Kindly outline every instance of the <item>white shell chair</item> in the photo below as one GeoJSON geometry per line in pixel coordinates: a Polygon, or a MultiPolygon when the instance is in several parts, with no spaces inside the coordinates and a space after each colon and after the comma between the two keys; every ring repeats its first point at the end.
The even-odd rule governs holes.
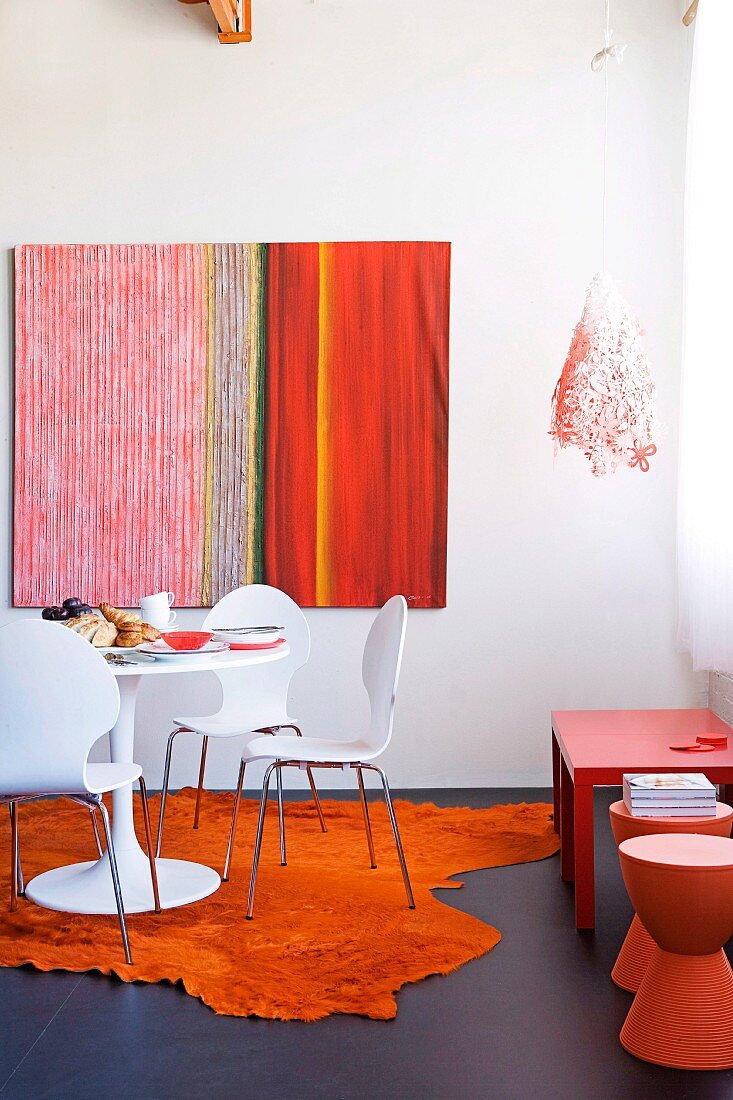
{"type": "MultiPolygon", "coordinates": [[[[251,584],[235,589],[220,600],[206,617],[202,629],[227,628],[245,625],[282,625],[290,650],[287,657],[257,667],[256,671],[244,668],[215,671],[222,685],[223,699],[220,710],[215,715],[175,718],[176,728],[169,734],[164,770],[156,854],[160,855],[174,739],[182,732],[195,733],[203,738],[193,828],[198,828],[209,738],[227,738],[250,734],[274,734],[283,729],[292,729],[299,738],[302,732],[288,712],[288,689],[294,673],[307,662],[310,652],[310,631],[303,612],[287,594],[269,585],[251,584]]],[[[282,783],[280,778],[278,793],[281,833],[281,863],[285,865],[282,783]]],[[[307,771],[322,831],[327,831],[312,773],[307,771]]],[[[229,868],[230,842],[223,877],[227,881],[229,868]]]]}
{"type": "Polygon", "coordinates": [[[229,860],[236,830],[238,810],[246,764],[259,759],[273,759],[264,776],[249,891],[247,919],[252,919],[256,881],[270,780],[273,771],[280,772],[283,767],[351,768],[356,769],[371,866],[376,867],[374,848],[362,772],[368,770],[376,772],[381,780],[401,868],[409,908],[416,908],[386,774],[372,761],[386,750],[392,736],[395,700],[403,652],[407,617],[407,603],[402,595],[391,597],[379,612],[369,632],[363,653],[362,676],[370,701],[370,723],[363,735],[356,740],[344,741],[307,737],[258,737],[246,745],[241,762],[231,827],[229,860]]]}
{"type": "Polygon", "coordinates": [[[115,725],[121,703],[116,680],[101,654],[79,635],[58,624],[41,620],[22,620],[0,628],[0,697],[3,705],[0,715],[0,802],[9,804],[11,823],[11,910],[17,906],[18,893],[24,893],[19,843],[18,806],[20,802],[52,796],[65,796],[90,809],[100,852],[95,810],[101,813],[126,961],[132,964],[122,896],[108,814],[101,795],[139,781],[156,913],[160,911],[156,869],[153,857],[147,794],[141,768],[135,763],[88,763],[91,746],[115,725]]]}

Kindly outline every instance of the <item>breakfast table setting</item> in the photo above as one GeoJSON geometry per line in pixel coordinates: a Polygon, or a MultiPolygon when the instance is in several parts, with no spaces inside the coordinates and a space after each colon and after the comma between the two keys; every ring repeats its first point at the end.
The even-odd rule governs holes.
{"type": "MultiPolygon", "coordinates": [[[[117,720],[109,732],[110,762],[125,764],[134,762],[135,714],[138,691],[143,678],[259,667],[286,658],[291,650],[278,624],[244,624],[205,631],[184,631],[177,628],[173,592],[162,592],[140,599],[140,614],[101,602],[97,610],[76,597],[67,598],[61,605],[44,608],[41,616],[48,621],[61,623],[82,636],[100,652],[117,681],[121,699],[117,720]]],[[[72,913],[115,914],[116,904],[107,851],[96,860],[54,868],[34,877],[25,890],[28,898],[47,908],[72,913]]],[[[149,912],[155,907],[148,857],[137,840],[133,814],[133,786],[129,783],[112,792],[112,832],[120,881],[127,913],[149,912]]],[[[210,867],[184,859],[156,858],[160,906],[165,909],[189,904],[215,892],[222,882],[218,873],[210,867]]]]}

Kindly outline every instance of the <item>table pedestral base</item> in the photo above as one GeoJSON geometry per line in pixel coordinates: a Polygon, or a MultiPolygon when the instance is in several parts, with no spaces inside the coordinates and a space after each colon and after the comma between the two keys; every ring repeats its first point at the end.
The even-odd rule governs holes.
{"type": "MultiPolygon", "coordinates": [[[[108,857],[106,853],[100,860],[57,868],[43,873],[27,883],[26,897],[43,907],[59,911],[92,914],[117,914],[108,857]]],[[[161,907],[166,909],[191,903],[213,894],[220,887],[220,876],[208,866],[181,860],[160,858],[156,861],[161,907]]],[[[149,861],[141,847],[116,852],[125,913],[152,912],[154,906],[149,861]]]]}

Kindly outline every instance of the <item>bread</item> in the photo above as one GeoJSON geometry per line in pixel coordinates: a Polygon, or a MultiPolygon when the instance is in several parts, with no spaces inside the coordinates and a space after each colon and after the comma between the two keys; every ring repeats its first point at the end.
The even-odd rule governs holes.
{"type": "Polygon", "coordinates": [[[77,632],[88,641],[92,642],[96,634],[103,625],[105,621],[97,617],[93,622],[86,624],[77,632]]]}
{"type": "Polygon", "coordinates": [[[111,622],[121,631],[139,630],[140,625],[142,621],[139,616],[131,612],[124,611],[106,603],[100,603],[100,609],[105,619],[111,622]]]}
{"type": "Polygon", "coordinates": [[[103,620],[96,615],[92,614],[85,614],[66,621],[65,625],[74,632],[81,634],[86,628],[95,624],[102,624],[103,620]]]}
{"type": "Polygon", "coordinates": [[[160,631],[143,621],[141,617],[133,612],[125,611],[106,603],[100,603],[100,609],[107,622],[116,629],[116,640],[112,642],[104,642],[99,644],[106,645],[115,644],[124,648],[131,648],[140,644],[144,641],[155,641],[161,637],[160,631]]]}
{"type": "Polygon", "coordinates": [[[71,630],[79,634],[97,648],[101,648],[114,645],[117,637],[117,628],[112,622],[93,614],[87,614],[69,620],[64,624],[71,630]]]}
{"type": "Polygon", "coordinates": [[[92,639],[92,645],[98,648],[114,646],[118,635],[117,627],[112,623],[106,620],[100,620],[100,625],[92,639]]]}

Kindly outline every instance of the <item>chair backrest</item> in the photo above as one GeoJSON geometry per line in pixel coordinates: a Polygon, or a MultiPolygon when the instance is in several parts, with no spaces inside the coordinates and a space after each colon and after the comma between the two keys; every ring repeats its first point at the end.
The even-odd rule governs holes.
{"type": "Polygon", "coordinates": [[[101,654],[85,639],[60,624],[37,619],[27,619],[11,623],[0,629],[0,797],[11,795],[50,794],[86,790],[86,765],[91,745],[114,726],[119,712],[120,698],[116,680],[101,654]]]}
{"type": "Polygon", "coordinates": [[[310,631],[302,610],[287,594],[276,588],[261,584],[251,584],[236,589],[226,595],[213,607],[204,620],[203,628],[269,625],[282,626],[290,651],[287,657],[250,668],[244,668],[216,671],[223,689],[222,716],[231,715],[243,729],[256,729],[276,722],[278,716],[286,716],[289,685],[295,672],[307,663],[310,652],[310,631]]]}
{"type": "Polygon", "coordinates": [[[395,702],[404,646],[407,618],[407,603],[403,595],[396,595],[389,599],[378,613],[369,632],[365,645],[362,664],[362,678],[369,697],[371,715],[369,729],[365,739],[374,751],[383,751],[389,743],[392,734],[395,702]]]}

